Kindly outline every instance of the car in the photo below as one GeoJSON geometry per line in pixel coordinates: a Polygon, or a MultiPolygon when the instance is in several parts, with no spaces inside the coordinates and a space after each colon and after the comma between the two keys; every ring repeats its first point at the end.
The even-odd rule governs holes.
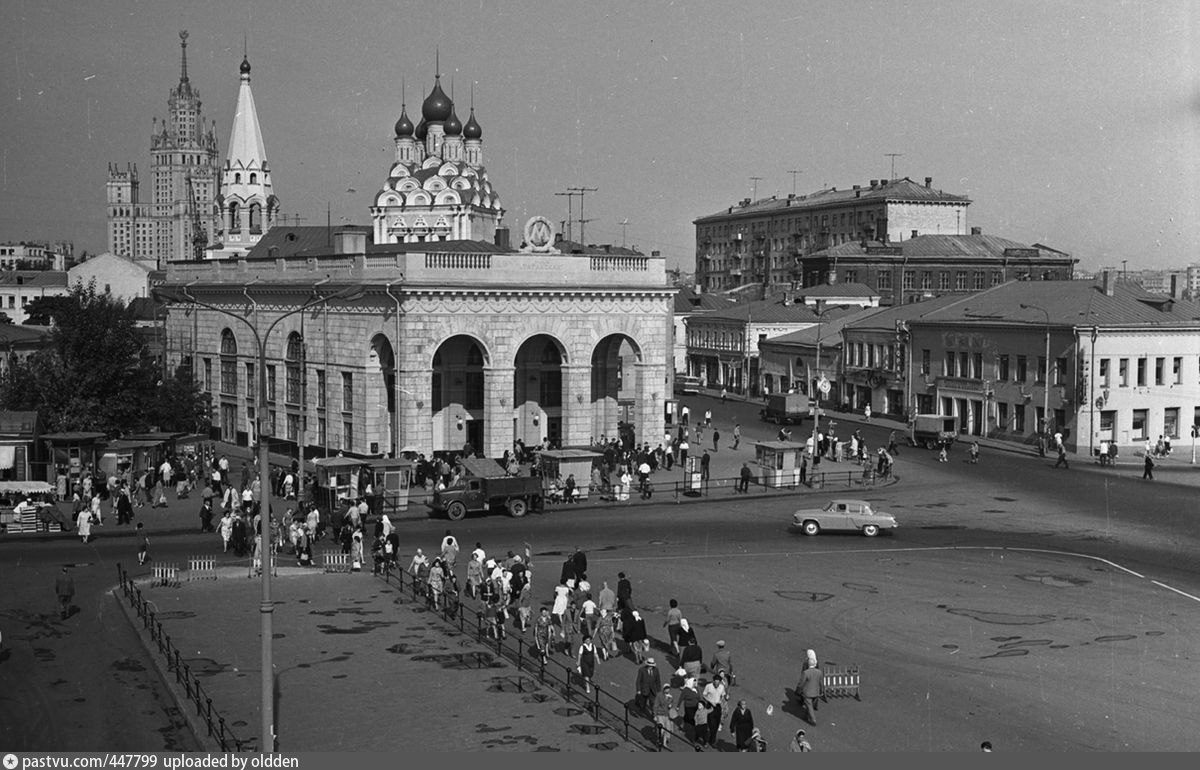
{"type": "Polygon", "coordinates": [[[806,535],[814,536],[823,531],[855,531],[869,537],[876,536],[882,530],[893,530],[898,526],[894,517],[884,512],[874,510],[868,501],[854,499],[833,499],[822,509],[799,509],[793,515],[793,525],[806,535]]]}

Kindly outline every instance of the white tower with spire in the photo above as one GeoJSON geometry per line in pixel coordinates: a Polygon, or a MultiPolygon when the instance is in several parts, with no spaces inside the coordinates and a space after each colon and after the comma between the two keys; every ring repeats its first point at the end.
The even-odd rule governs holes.
{"type": "Polygon", "coordinates": [[[262,135],[250,82],[251,66],[245,53],[240,68],[240,82],[237,102],[226,159],[221,171],[220,186],[215,205],[220,214],[216,242],[207,254],[212,258],[244,256],[275,223],[279,209],[279,202],[274,193],[262,135]]]}

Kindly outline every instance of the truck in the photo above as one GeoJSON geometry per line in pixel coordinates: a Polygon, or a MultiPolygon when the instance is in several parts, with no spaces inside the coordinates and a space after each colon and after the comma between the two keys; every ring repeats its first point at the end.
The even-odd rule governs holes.
{"type": "Polygon", "coordinates": [[[760,410],[760,416],[763,421],[772,422],[777,424],[800,423],[809,413],[809,401],[808,396],[798,393],[784,393],[782,394],[769,394],[764,408],[760,410]]]}
{"type": "Polygon", "coordinates": [[[917,414],[912,419],[910,426],[909,444],[913,446],[923,446],[928,449],[934,449],[944,445],[948,446],[954,441],[958,434],[958,418],[954,416],[949,416],[937,414],[917,414]]]}
{"type": "Polygon", "coordinates": [[[429,505],[435,515],[444,515],[455,521],[463,519],[468,513],[495,510],[504,510],[515,518],[522,517],[531,510],[541,510],[543,506],[542,478],[533,476],[511,476],[493,459],[469,458],[462,461],[466,472],[457,483],[445,489],[435,491],[429,505]]]}

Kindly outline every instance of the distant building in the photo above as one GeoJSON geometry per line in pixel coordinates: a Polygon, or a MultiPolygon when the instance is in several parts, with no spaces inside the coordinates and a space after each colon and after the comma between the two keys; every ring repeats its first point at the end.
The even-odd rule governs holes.
{"type": "Polygon", "coordinates": [[[197,254],[197,245],[203,247],[213,242],[218,228],[219,213],[215,207],[219,173],[215,124],[204,122],[199,90],[193,87],[188,77],[186,48],[188,34],[181,31],[181,69],[179,83],[171,90],[168,101],[168,118],[160,123],[156,117],[151,138],[150,196],[144,201],[136,165],[128,164],[124,170],[110,164],[106,188],[107,200],[108,252],[138,260],[154,260],[160,265],[168,261],[193,259],[197,254]]]}
{"type": "Polygon", "coordinates": [[[682,286],[675,295],[672,348],[673,366],[673,373],[687,373],[687,321],[696,316],[730,308],[736,305],[733,301],[719,295],[708,293],[699,293],[692,287],[682,286]]]}
{"type": "Polygon", "coordinates": [[[797,260],[796,278],[802,288],[841,283],[863,283],[879,294],[881,305],[898,305],[947,294],[970,294],[1013,280],[1070,280],[1077,260],[1068,254],[1040,244],[1030,246],[982,232],[981,228],[973,227],[969,235],[944,235],[912,233],[910,239],[901,242],[853,241],[812,253],[797,260]]]}
{"type": "Polygon", "coordinates": [[[0,324],[0,374],[8,372],[13,363],[24,360],[45,347],[50,327],[9,324],[0,324]]]}
{"type": "Polygon", "coordinates": [[[837,407],[843,400],[842,372],[843,368],[843,351],[842,330],[848,322],[882,312],[877,308],[866,308],[851,306],[834,306],[821,313],[817,323],[803,329],[759,341],[760,370],[764,390],[771,392],[800,392],[816,399],[819,392],[817,384],[822,378],[829,383],[829,393],[820,395],[823,408],[837,407]]]}
{"type": "Polygon", "coordinates": [[[53,243],[20,241],[16,242],[0,243],[0,270],[67,270],[74,258],[74,246],[71,242],[63,241],[53,243]]]}
{"type": "Polygon", "coordinates": [[[68,273],[68,286],[73,287],[81,284],[85,287],[94,281],[97,291],[101,293],[109,293],[127,303],[138,297],[149,297],[152,287],[161,282],[165,276],[163,272],[156,269],[153,262],[147,260],[139,261],[110,253],[106,253],[91,258],[73,267],[68,273]]]}
{"type": "Polygon", "coordinates": [[[37,271],[20,270],[14,271],[0,272],[0,310],[16,325],[24,324],[28,317],[25,309],[28,304],[36,299],[49,296],[65,296],[69,293],[68,282],[68,273],[64,271],[37,271]]]}
{"type": "Polygon", "coordinates": [[[769,294],[774,288],[790,286],[796,279],[793,274],[797,259],[822,250],[862,240],[889,243],[904,241],[912,232],[953,235],[967,232],[967,209],[971,200],[933,188],[931,177],[925,177],[924,186],[907,178],[870,181],[869,186],[854,185],[850,190],[826,189],[810,194],[752,201],[748,198],[721,211],[693,220],[696,227],[696,283],[708,291],[726,290],[748,283],[762,284],[769,294]]]}

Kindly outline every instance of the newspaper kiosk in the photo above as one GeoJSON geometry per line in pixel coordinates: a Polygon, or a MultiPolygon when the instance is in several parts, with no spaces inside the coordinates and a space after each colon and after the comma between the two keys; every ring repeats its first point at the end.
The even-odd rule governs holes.
{"type": "Polygon", "coordinates": [[[763,442],[755,442],[756,462],[760,469],[761,484],[766,487],[795,487],[800,485],[800,475],[806,446],[803,442],[783,441],[767,441],[763,442]]]}

